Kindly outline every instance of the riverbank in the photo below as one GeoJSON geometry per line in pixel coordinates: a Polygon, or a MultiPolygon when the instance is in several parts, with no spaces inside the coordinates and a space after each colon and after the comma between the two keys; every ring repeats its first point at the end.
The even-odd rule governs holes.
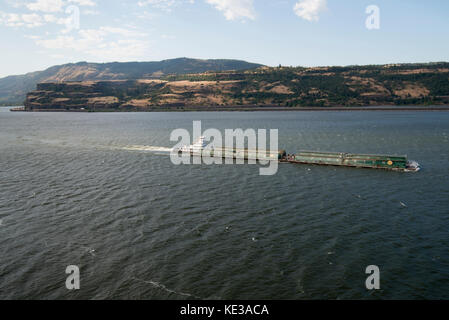
{"type": "Polygon", "coordinates": [[[289,107],[267,106],[231,106],[227,107],[165,107],[146,109],[133,108],[121,109],[68,109],[39,109],[27,110],[22,107],[11,108],[10,111],[15,112],[243,112],[266,111],[449,111],[449,106],[378,106],[356,107],[289,107]]]}

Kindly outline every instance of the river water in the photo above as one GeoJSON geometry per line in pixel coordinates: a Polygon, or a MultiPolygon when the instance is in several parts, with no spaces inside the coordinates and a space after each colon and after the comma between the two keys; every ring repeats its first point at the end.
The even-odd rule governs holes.
{"type": "Polygon", "coordinates": [[[121,113],[15,113],[0,107],[0,299],[394,299],[449,299],[449,112],[392,111],[348,112],[121,113]],[[259,165],[173,165],[166,151],[175,144],[168,139],[172,130],[178,128],[192,129],[192,120],[201,120],[203,128],[279,129],[279,145],[290,153],[300,149],[362,153],[405,154],[422,165],[419,173],[402,173],[379,170],[281,164],[275,176],[259,176],[259,165]],[[380,269],[380,291],[367,291],[365,268],[376,264],[380,269]],[[67,265],[75,265],[80,267],[80,290],[70,291],[65,287],[67,265]]]}

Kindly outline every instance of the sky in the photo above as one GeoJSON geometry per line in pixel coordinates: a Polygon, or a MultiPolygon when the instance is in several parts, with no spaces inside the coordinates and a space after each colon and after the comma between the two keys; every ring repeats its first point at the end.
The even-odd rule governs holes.
{"type": "Polygon", "coordinates": [[[151,61],[182,57],[210,59],[221,58],[246,60],[272,66],[317,66],[449,61],[449,1],[441,0],[225,0],[0,0],[0,77],[42,70],[54,65],[83,61],[96,62],[127,61],[151,61]]]}

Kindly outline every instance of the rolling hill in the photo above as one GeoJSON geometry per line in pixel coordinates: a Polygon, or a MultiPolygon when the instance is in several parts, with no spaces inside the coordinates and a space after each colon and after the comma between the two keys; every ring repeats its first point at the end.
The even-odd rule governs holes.
{"type": "Polygon", "coordinates": [[[185,110],[195,108],[200,110],[215,109],[225,109],[230,106],[332,107],[390,106],[403,105],[449,105],[449,63],[377,65],[338,67],[316,67],[312,68],[294,67],[262,67],[241,71],[210,71],[198,73],[173,74],[169,73],[153,78],[119,80],[115,79],[107,80],[52,82],[40,83],[35,90],[28,93],[25,105],[27,110],[45,110],[126,111],[185,110]]]}
{"type": "Polygon", "coordinates": [[[54,66],[42,71],[34,72],[23,75],[10,76],[0,79],[0,105],[13,105],[22,104],[25,99],[27,93],[35,89],[38,83],[80,81],[118,80],[141,79],[153,79],[172,74],[201,73],[207,71],[217,71],[253,69],[261,66],[260,64],[250,63],[238,60],[218,59],[208,60],[181,58],[150,62],[131,62],[93,63],[83,62],[54,66]]]}

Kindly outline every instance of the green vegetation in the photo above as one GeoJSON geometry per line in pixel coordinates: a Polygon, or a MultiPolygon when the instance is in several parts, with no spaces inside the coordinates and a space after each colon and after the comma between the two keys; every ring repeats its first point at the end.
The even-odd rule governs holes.
{"type": "Polygon", "coordinates": [[[23,104],[27,93],[35,89],[37,84],[45,82],[76,81],[126,80],[131,79],[139,79],[158,78],[170,74],[200,73],[208,71],[243,70],[256,68],[262,65],[238,60],[231,60],[221,59],[207,60],[183,58],[165,60],[152,62],[134,62],[92,63],[82,62],[51,67],[45,70],[22,75],[5,77],[0,79],[0,104],[7,105],[12,105],[23,104]]]}
{"type": "Polygon", "coordinates": [[[176,73],[163,75],[157,80],[140,81],[136,80],[83,82],[51,83],[38,84],[37,90],[29,93],[25,106],[30,109],[50,109],[54,108],[95,110],[99,108],[106,109],[128,109],[147,110],[165,108],[235,106],[250,105],[256,106],[265,105],[291,107],[326,107],[384,105],[388,106],[401,105],[438,105],[449,104],[449,63],[433,63],[429,64],[417,64],[305,68],[301,67],[261,67],[244,71],[212,71],[180,74],[176,73]]]}

